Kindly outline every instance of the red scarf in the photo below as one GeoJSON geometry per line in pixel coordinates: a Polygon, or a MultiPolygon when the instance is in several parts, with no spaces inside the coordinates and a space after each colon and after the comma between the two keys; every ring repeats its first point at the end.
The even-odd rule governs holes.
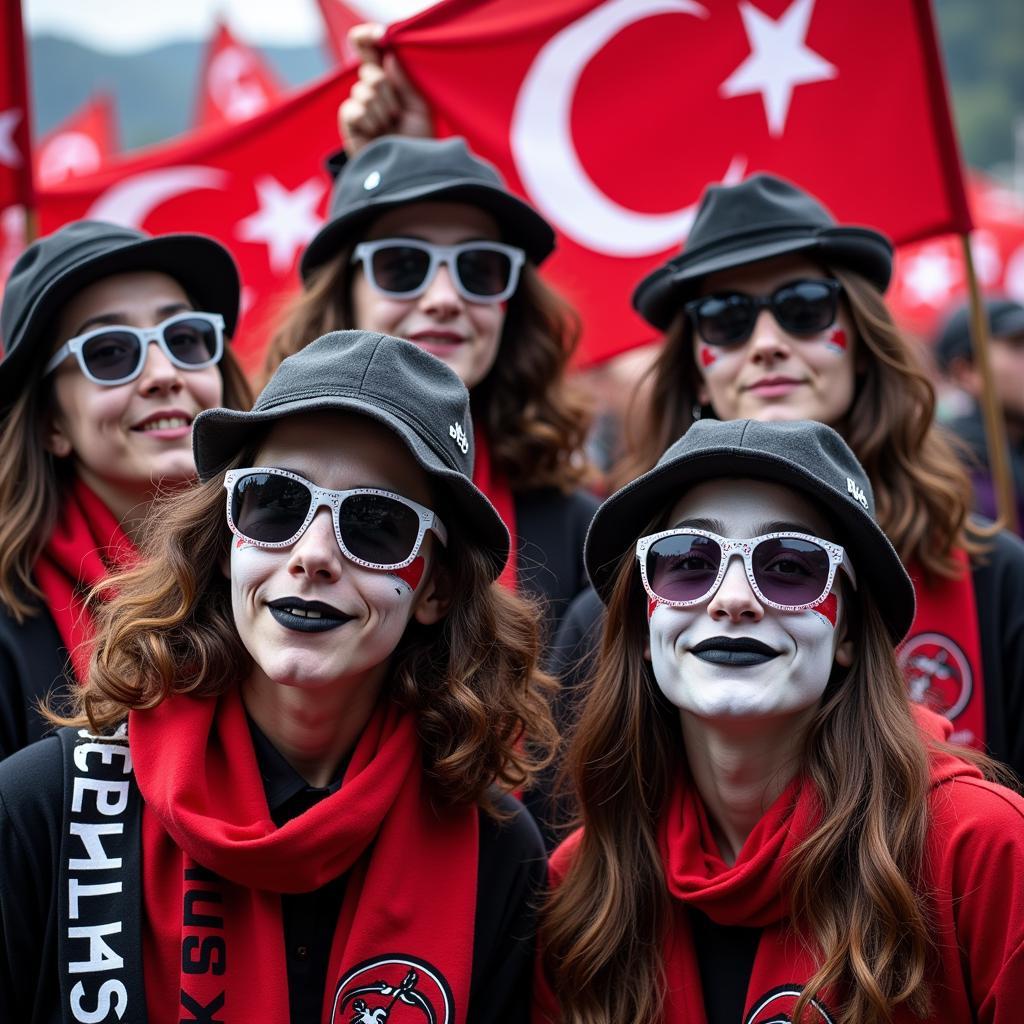
{"type": "MultiPolygon", "coordinates": [[[[144,973],[150,1024],[175,1024],[206,1007],[212,1019],[232,1024],[290,1019],[280,894],[310,892],[348,871],[347,886],[331,950],[322,1015],[324,1024],[346,1024],[358,1014],[401,1002],[409,1019],[423,1020],[420,1000],[428,1001],[438,1024],[465,1019],[471,975],[477,880],[478,812],[474,806],[440,809],[427,792],[413,717],[383,701],[360,736],[339,790],[278,829],[271,820],[241,699],[236,689],[218,699],[175,696],[154,709],[130,714],[128,731],[135,773],[144,803],[142,825],[144,973]]],[[[408,1018],[395,1012],[396,1024],[408,1018]]]]}
{"type": "Polygon", "coordinates": [[[136,549],[122,530],[119,522],[99,497],[79,478],[61,497],[60,518],[34,568],[34,577],[45,596],[47,605],[70,657],[76,677],[81,683],[87,678],[93,635],[93,622],[85,606],[84,598],[89,589],[101,582],[110,570],[130,565],[136,555],[136,549]]]}
{"type": "Polygon", "coordinates": [[[961,566],[961,575],[955,579],[940,578],[927,585],[921,567],[912,563],[908,569],[915,586],[917,601],[916,615],[908,635],[898,649],[898,659],[908,681],[911,699],[928,707],[949,719],[953,724],[952,742],[986,750],[986,739],[983,671],[978,616],[969,557],[965,551],[956,548],[952,553],[961,566]]]}
{"type": "Polygon", "coordinates": [[[474,434],[476,446],[472,481],[490,501],[507,527],[510,535],[510,551],[508,560],[498,579],[500,584],[513,591],[517,588],[517,541],[515,508],[513,494],[506,477],[493,469],[488,440],[482,428],[474,425],[474,434]]]}

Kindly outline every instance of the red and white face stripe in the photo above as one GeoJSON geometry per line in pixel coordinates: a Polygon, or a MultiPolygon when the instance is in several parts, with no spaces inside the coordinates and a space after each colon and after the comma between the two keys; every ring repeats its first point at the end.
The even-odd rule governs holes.
{"type": "Polygon", "coordinates": [[[825,340],[826,349],[840,356],[848,350],[848,340],[845,330],[835,325],[827,334],[825,340]]]}
{"type": "Polygon", "coordinates": [[[425,568],[425,560],[423,556],[417,556],[409,565],[401,569],[392,571],[389,575],[398,580],[411,593],[416,591],[422,579],[425,568]]]}

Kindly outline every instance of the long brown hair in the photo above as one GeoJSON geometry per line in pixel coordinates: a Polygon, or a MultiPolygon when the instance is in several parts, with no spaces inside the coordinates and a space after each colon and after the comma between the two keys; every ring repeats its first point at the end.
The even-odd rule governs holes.
{"type": "MultiPolygon", "coordinates": [[[[580,392],[565,377],[580,334],[579,317],[570,305],[543,282],[533,265],[524,265],[516,292],[509,301],[497,357],[489,375],[474,388],[471,399],[475,420],[486,433],[493,465],[516,491],[550,486],[570,490],[593,475],[582,452],[590,421],[589,409],[580,392]]],[[[268,380],[282,360],[329,331],[355,329],[351,297],[353,242],[315,272],[302,293],[294,298],[270,342],[264,367],[264,381],[268,380]]]]}
{"type": "MultiPolygon", "coordinates": [[[[819,969],[804,986],[793,1020],[800,1020],[806,1002],[823,990],[844,996],[839,1024],[882,1024],[901,1003],[923,1016],[930,1005],[926,974],[931,959],[928,899],[921,882],[928,818],[928,755],[912,718],[889,635],[870,594],[860,592],[848,608],[856,658],[845,674],[837,669],[803,743],[800,768],[819,793],[822,821],[791,855],[784,874],[794,927],[816,957],[819,969]]],[[[541,929],[544,965],[561,1004],[564,1020],[573,1024],[653,1024],[662,1018],[662,952],[672,909],[658,849],[657,828],[674,776],[683,769],[685,755],[677,710],[661,695],[643,651],[647,635],[644,597],[632,559],[625,558],[614,582],[598,662],[565,760],[579,797],[582,836],[564,880],[547,901],[541,929]]]]}
{"type": "MultiPolygon", "coordinates": [[[[961,570],[951,550],[958,546],[974,554],[986,549],[979,533],[968,530],[967,516],[971,505],[971,481],[950,443],[935,422],[935,392],[913,349],[896,326],[880,292],[864,278],[847,270],[825,269],[842,283],[845,302],[854,322],[863,357],[859,362],[854,400],[843,421],[835,425],[866,470],[874,490],[878,521],[905,563],[916,560],[929,577],[956,577],[961,570]]],[[[641,390],[646,408],[633,417],[638,426],[630,442],[630,451],[616,471],[617,483],[624,483],[651,468],[668,446],[684,433],[694,421],[701,379],[693,354],[692,332],[686,317],[681,313],[666,335],[662,351],[649,370],[641,390]]]]}
{"type": "MultiPolygon", "coordinates": [[[[45,439],[48,421],[52,413],[53,391],[48,378],[42,378],[42,362],[38,359],[29,382],[14,401],[0,413],[0,600],[17,622],[37,613],[43,595],[33,577],[33,569],[57,522],[60,500],[72,483],[73,477],[70,460],[56,458],[47,449],[45,439]]],[[[234,355],[227,347],[218,366],[223,382],[223,405],[235,409],[248,409],[252,400],[250,387],[234,355]]]]}
{"type": "MultiPolygon", "coordinates": [[[[537,669],[541,633],[532,607],[491,581],[486,554],[455,530],[440,559],[457,599],[441,622],[428,627],[411,621],[392,659],[388,694],[416,715],[428,775],[440,796],[452,802],[477,802],[489,809],[488,789],[494,783],[507,792],[525,787],[550,758],[556,737],[545,695],[552,681],[537,669]]],[[[234,625],[229,582],[220,569],[229,556],[231,535],[225,522],[223,473],[209,481],[165,498],[149,517],[139,565],[102,583],[107,600],[94,600],[98,636],[87,683],[72,694],[69,713],[52,710],[46,715],[53,723],[105,730],[123,719],[129,710],[153,708],[176,693],[214,697],[239,684],[253,663],[234,625]]],[[[227,468],[250,464],[257,448],[254,444],[227,468]]],[[[445,522],[455,522],[458,514],[445,510],[445,522]]]]}

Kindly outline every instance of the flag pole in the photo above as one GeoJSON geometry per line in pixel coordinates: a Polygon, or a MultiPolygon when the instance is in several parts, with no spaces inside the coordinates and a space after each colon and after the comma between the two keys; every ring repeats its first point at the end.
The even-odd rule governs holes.
{"type": "Polygon", "coordinates": [[[980,375],[982,385],[980,399],[984,425],[990,470],[994,488],[999,518],[1005,527],[1015,532],[1018,528],[1015,491],[1011,473],[1004,416],[998,396],[995,390],[989,347],[990,342],[988,320],[975,270],[973,256],[968,235],[962,234],[961,238],[970,304],[970,330],[974,365],[980,375]]]}

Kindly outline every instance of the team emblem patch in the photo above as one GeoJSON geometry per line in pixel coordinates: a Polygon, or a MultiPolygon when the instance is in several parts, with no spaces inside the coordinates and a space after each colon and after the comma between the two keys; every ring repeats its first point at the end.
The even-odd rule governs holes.
{"type": "Polygon", "coordinates": [[[909,638],[900,649],[898,655],[899,663],[907,680],[910,698],[951,720],[955,719],[969,704],[973,688],[973,676],[969,661],[957,643],[942,633],[926,632],[909,638]]]}
{"type": "MultiPolygon", "coordinates": [[[[780,986],[766,993],[755,1001],[744,1020],[744,1024],[792,1024],[791,1014],[802,991],[802,986],[794,984],[780,986]]],[[[809,1003],[802,1024],[834,1024],[834,1019],[826,1007],[819,1000],[812,999],[809,1003]]]]}
{"type": "Polygon", "coordinates": [[[454,1020],[453,999],[449,985],[439,970],[426,961],[402,954],[381,956],[360,963],[347,972],[338,984],[331,1019],[332,1024],[448,1024],[454,1020]]]}

